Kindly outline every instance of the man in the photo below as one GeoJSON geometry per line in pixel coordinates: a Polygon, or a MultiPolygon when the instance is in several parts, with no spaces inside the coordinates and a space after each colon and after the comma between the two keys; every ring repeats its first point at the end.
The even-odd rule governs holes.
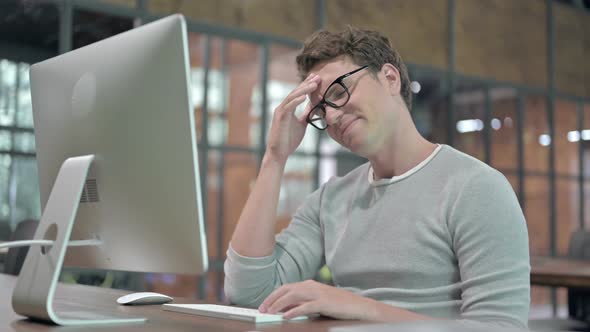
{"type": "Polygon", "coordinates": [[[393,322],[445,318],[501,326],[526,327],[530,301],[528,236],[524,218],[513,190],[502,174],[481,162],[450,147],[429,142],[418,133],[410,115],[411,95],[407,71],[401,57],[391,46],[387,38],[377,32],[350,28],[336,33],[320,31],[309,37],[296,61],[303,81],[275,110],[267,147],[257,181],[244,208],[231,240],[225,264],[225,292],[231,302],[238,305],[258,307],[261,312],[284,312],[285,318],[316,313],[342,319],[361,319],[393,322]],[[326,129],[331,138],[354,153],[370,160],[341,178],[333,178],[309,196],[295,214],[289,226],[274,238],[275,220],[281,180],[287,159],[301,142],[308,124],[319,129],[326,129]],[[325,263],[333,274],[334,287],[311,280],[325,263]],[[311,101],[302,117],[297,117],[293,111],[308,95],[311,101]]]}

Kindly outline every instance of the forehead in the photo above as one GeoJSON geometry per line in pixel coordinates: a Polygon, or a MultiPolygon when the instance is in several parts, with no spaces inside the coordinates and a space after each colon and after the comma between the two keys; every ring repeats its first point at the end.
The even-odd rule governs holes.
{"type": "Polygon", "coordinates": [[[349,72],[359,67],[359,66],[352,61],[348,56],[341,56],[330,60],[321,62],[312,68],[309,73],[310,74],[314,73],[320,76],[321,82],[319,88],[311,95],[312,99],[321,99],[319,96],[327,89],[330,84],[340,76],[349,72]]]}
{"type": "Polygon", "coordinates": [[[359,67],[347,56],[340,56],[333,59],[326,61],[320,62],[310,70],[309,74],[315,73],[319,75],[321,79],[323,84],[327,85],[333,82],[335,79],[344,74],[359,67]]]}

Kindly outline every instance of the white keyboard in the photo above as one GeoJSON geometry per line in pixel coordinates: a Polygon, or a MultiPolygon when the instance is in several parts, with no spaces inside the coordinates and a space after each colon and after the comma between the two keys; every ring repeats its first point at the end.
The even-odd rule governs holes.
{"type": "MultiPolygon", "coordinates": [[[[280,322],[284,321],[282,315],[278,314],[270,314],[260,313],[258,310],[231,306],[204,304],[163,304],[164,310],[212,317],[252,322],[257,323],[263,323],[280,322]]],[[[302,320],[307,319],[307,316],[298,316],[288,321],[302,320]]]]}

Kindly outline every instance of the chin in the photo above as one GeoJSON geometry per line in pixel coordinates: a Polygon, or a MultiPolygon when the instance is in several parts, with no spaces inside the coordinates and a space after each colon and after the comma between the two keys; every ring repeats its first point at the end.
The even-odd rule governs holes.
{"type": "Polygon", "coordinates": [[[357,138],[353,139],[349,141],[342,139],[337,139],[333,138],[338,144],[347,149],[351,152],[362,157],[366,157],[367,154],[370,150],[365,142],[362,141],[357,138]]]}
{"type": "Polygon", "coordinates": [[[362,146],[360,146],[351,151],[355,154],[362,157],[367,158],[372,155],[374,154],[375,150],[368,146],[364,145],[362,146]]]}
{"type": "Polygon", "coordinates": [[[376,154],[383,149],[386,141],[385,137],[382,135],[368,135],[358,135],[352,139],[348,142],[349,144],[345,145],[350,151],[362,157],[367,158],[376,154]]]}
{"type": "Polygon", "coordinates": [[[353,140],[348,144],[344,145],[343,143],[342,145],[347,148],[353,153],[360,156],[365,158],[373,152],[373,150],[367,140],[363,140],[357,139],[358,140],[353,140]]]}

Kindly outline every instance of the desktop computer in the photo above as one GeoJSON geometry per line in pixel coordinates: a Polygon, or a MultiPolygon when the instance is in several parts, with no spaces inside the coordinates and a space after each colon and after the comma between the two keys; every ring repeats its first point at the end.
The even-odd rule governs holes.
{"type": "Polygon", "coordinates": [[[101,41],[33,65],[30,74],[40,190],[43,213],[34,238],[52,244],[30,247],[13,294],[13,308],[18,314],[63,325],[139,322],[144,318],[114,318],[80,308],[71,312],[56,312],[52,305],[57,281],[63,265],[87,268],[200,275],[207,270],[208,261],[204,229],[194,116],[191,95],[186,24],[182,15],[173,15],[101,41]]]}

